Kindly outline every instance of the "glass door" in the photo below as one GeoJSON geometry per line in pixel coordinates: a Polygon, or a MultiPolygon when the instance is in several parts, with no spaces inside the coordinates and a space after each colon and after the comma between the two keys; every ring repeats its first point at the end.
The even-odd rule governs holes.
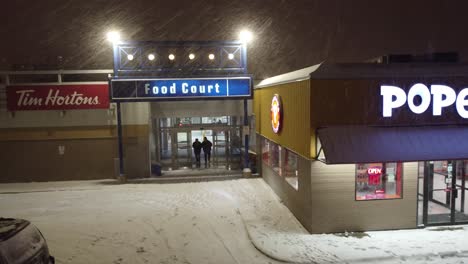
{"type": "Polygon", "coordinates": [[[467,223],[468,219],[466,208],[466,175],[465,171],[467,162],[451,160],[452,161],[437,161],[424,163],[424,180],[423,191],[424,195],[423,206],[423,225],[439,225],[444,224],[467,223]]]}
{"type": "Polygon", "coordinates": [[[468,166],[468,161],[464,160],[465,161],[457,161],[455,166],[456,170],[454,174],[453,181],[453,188],[456,192],[455,203],[455,217],[455,222],[460,223],[468,223],[468,207],[467,205],[468,199],[466,195],[467,194],[468,166]]]}
{"type": "Polygon", "coordinates": [[[192,146],[190,132],[188,131],[177,131],[176,134],[176,139],[174,143],[173,149],[175,150],[173,153],[173,164],[175,164],[175,167],[180,168],[191,168],[192,166],[192,146]]]}
{"type": "Polygon", "coordinates": [[[222,167],[227,167],[228,165],[228,152],[227,154],[228,146],[228,134],[226,130],[222,129],[215,129],[213,132],[213,165],[217,168],[221,166],[222,167]]]}

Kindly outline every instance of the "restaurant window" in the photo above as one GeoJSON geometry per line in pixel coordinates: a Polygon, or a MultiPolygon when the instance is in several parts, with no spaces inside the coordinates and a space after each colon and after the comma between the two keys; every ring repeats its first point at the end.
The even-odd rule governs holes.
{"type": "Polygon", "coordinates": [[[262,160],[265,164],[269,165],[270,161],[269,160],[269,146],[270,142],[267,139],[263,138],[262,139],[262,160]]]}
{"type": "Polygon", "coordinates": [[[356,164],[356,200],[372,200],[393,199],[402,198],[402,163],[368,163],[364,164],[356,164]]]}
{"type": "Polygon", "coordinates": [[[270,143],[270,164],[269,164],[273,170],[281,176],[282,174],[282,172],[280,168],[280,157],[281,147],[278,145],[274,143],[270,143]]]}
{"type": "Polygon", "coordinates": [[[283,169],[282,169],[285,179],[294,189],[298,190],[298,155],[295,153],[286,149],[284,151],[284,156],[283,169]]]}

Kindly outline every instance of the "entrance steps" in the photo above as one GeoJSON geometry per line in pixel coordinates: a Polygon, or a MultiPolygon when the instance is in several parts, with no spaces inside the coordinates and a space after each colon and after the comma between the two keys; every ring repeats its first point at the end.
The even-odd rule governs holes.
{"type": "MultiPolygon", "coordinates": [[[[128,179],[127,182],[130,183],[168,183],[191,182],[211,181],[230,180],[244,178],[242,170],[229,170],[218,168],[197,168],[195,169],[185,169],[166,171],[162,171],[162,175],[158,176],[152,175],[153,176],[148,178],[132,179],[128,179]]],[[[251,177],[259,177],[258,175],[254,175],[251,177]]]]}

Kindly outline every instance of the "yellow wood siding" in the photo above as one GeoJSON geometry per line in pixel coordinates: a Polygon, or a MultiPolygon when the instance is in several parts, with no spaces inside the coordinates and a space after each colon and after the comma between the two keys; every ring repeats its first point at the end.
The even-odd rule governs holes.
{"type": "Polygon", "coordinates": [[[295,82],[254,90],[254,109],[256,117],[256,122],[257,126],[256,131],[265,137],[283,146],[296,152],[305,157],[311,157],[311,148],[315,149],[315,139],[311,141],[310,110],[310,80],[295,82]],[[283,108],[283,122],[280,134],[275,134],[272,129],[270,115],[271,101],[274,94],[280,95],[283,108]]]}

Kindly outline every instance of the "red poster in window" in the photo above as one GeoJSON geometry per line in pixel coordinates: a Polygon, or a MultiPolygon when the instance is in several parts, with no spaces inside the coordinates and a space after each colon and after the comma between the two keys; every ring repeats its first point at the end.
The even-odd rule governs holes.
{"type": "Polygon", "coordinates": [[[105,109],[109,108],[109,90],[107,82],[106,84],[75,84],[53,85],[36,85],[14,86],[7,86],[7,109],[10,111],[37,110],[59,110],[82,109],[105,109]]]}

